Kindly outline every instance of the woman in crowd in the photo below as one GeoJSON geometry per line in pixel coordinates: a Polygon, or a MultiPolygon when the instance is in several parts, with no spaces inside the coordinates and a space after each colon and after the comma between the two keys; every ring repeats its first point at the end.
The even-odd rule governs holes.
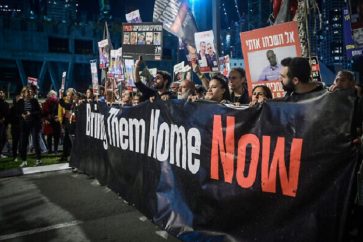
{"type": "Polygon", "coordinates": [[[72,146],[71,135],[74,134],[75,122],[75,118],[74,114],[76,97],[76,93],[75,89],[71,88],[68,88],[66,92],[66,96],[65,97],[60,99],[59,103],[58,114],[58,118],[64,129],[63,152],[62,157],[61,155],[60,161],[67,161],[68,157],[70,154],[72,146]]]}
{"type": "Polygon", "coordinates": [[[87,103],[91,103],[94,102],[94,95],[93,90],[92,88],[88,88],[86,92],[86,101],[87,103]]]}
{"type": "Polygon", "coordinates": [[[230,101],[230,95],[227,81],[223,75],[218,74],[213,77],[209,83],[209,87],[206,93],[205,98],[207,100],[214,101],[219,103],[228,102],[230,101]]]}
{"type": "Polygon", "coordinates": [[[141,94],[137,92],[135,93],[134,94],[132,100],[132,106],[138,106],[136,105],[140,104],[140,102],[141,94]]]}
{"type": "Polygon", "coordinates": [[[249,105],[250,107],[253,106],[258,105],[256,104],[260,103],[267,101],[265,100],[272,99],[272,93],[270,89],[267,86],[263,85],[258,85],[254,87],[252,91],[252,100],[249,105]]]}
{"type": "Polygon", "coordinates": [[[41,109],[38,100],[32,96],[32,90],[28,87],[24,87],[21,92],[22,98],[16,103],[15,107],[15,111],[17,116],[20,120],[20,138],[21,136],[20,151],[21,158],[22,160],[21,167],[27,166],[27,148],[29,139],[29,135],[31,135],[33,140],[36,156],[36,165],[41,165],[41,154],[39,142],[39,133],[41,129],[41,109]]]}
{"type": "Polygon", "coordinates": [[[121,105],[124,106],[132,106],[132,95],[131,91],[130,91],[126,89],[122,91],[121,98],[121,105]]]}
{"type": "Polygon", "coordinates": [[[48,93],[46,101],[44,102],[42,107],[44,123],[44,128],[43,126],[44,133],[47,137],[47,143],[48,153],[52,153],[54,150],[54,153],[58,153],[58,146],[61,133],[61,126],[58,119],[58,102],[57,93],[52,90],[48,93]],[[54,149],[52,149],[52,147],[53,141],[54,139],[54,149]]]}
{"type": "Polygon", "coordinates": [[[15,111],[16,105],[16,104],[19,100],[21,96],[19,95],[17,95],[17,96],[13,98],[13,104],[10,109],[9,114],[9,121],[11,134],[12,140],[12,156],[14,161],[18,161],[17,157],[18,153],[18,149],[20,137],[20,118],[16,113],[16,109],[15,111]]]}

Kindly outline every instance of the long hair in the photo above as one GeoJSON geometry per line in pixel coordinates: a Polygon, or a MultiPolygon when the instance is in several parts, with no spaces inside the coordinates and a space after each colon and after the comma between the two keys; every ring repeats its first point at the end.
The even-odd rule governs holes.
{"type": "Polygon", "coordinates": [[[228,83],[225,77],[221,74],[218,74],[214,75],[211,79],[217,80],[221,85],[224,90],[225,88],[225,92],[223,94],[222,100],[231,101],[231,98],[229,90],[228,83]]]}

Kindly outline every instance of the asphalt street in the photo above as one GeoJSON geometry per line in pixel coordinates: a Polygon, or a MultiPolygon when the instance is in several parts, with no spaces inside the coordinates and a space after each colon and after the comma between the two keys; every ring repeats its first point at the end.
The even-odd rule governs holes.
{"type": "Polygon", "coordinates": [[[179,241],[152,223],[133,207],[128,205],[123,199],[106,187],[98,185],[97,180],[91,179],[84,175],[68,171],[42,173],[30,175],[0,179],[0,241],[83,241],[117,241],[138,242],[145,241],[149,242],[158,241],[179,241]]]}

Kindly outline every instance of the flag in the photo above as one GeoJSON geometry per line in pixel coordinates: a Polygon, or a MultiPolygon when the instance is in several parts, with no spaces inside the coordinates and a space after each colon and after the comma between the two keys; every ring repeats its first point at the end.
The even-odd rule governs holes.
{"type": "Polygon", "coordinates": [[[31,85],[38,86],[38,78],[32,77],[28,77],[27,80],[28,80],[28,84],[31,85]]]}
{"type": "Polygon", "coordinates": [[[159,22],[163,23],[163,28],[167,31],[180,38],[187,44],[195,47],[194,38],[194,34],[197,30],[196,24],[193,16],[190,10],[188,5],[188,1],[184,0],[156,0],[155,2],[153,16],[153,22],[159,22]]]}

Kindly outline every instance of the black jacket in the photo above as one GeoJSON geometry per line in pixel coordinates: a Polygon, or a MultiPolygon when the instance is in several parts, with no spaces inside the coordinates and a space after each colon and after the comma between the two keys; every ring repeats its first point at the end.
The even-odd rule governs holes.
{"type": "Polygon", "coordinates": [[[30,98],[31,107],[30,116],[28,120],[24,120],[24,119],[21,114],[25,114],[24,107],[24,101],[25,100],[21,99],[15,104],[15,115],[22,121],[20,122],[24,122],[24,121],[32,123],[34,125],[41,125],[41,109],[38,100],[34,98],[32,98],[31,100],[30,98]]]}
{"type": "Polygon", "coordinates": [[[6,101],[1,99],[0,102],[0,120],[5,119],[7,119],[7,116],[9,112],[9,105],[6,101]]]}

